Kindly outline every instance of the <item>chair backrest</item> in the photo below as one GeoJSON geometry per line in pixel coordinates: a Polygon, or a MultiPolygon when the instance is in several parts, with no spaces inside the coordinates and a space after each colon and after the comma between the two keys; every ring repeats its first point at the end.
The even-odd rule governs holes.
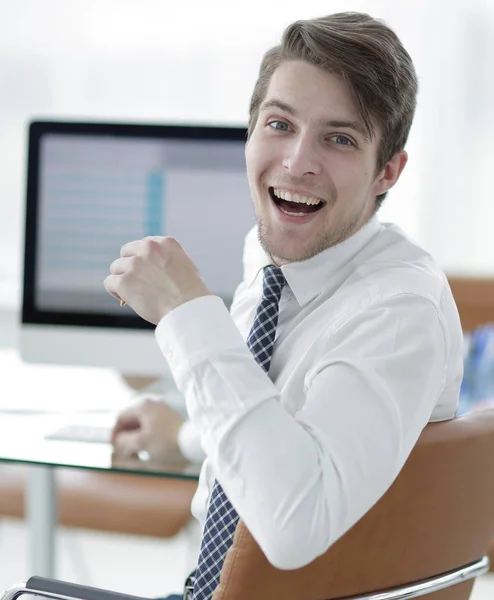
{"type": "MultiPolygon", "coordinates": [[[[473,562],[485,555],[494,536],[494,408],[467,414],[451,421],[427,425],[400,474],[384,496],[344,535],[324,554],[305,567],[290,571],[278,570],[270,564],[242,522],[238,525],[232,546],[228,552],[213,600],[329,600],[379,591],[435,576],[473,562]]],[[[465,600],[470,596],[473,580],[425,596],[430,600],[465,600]]]]}
{"type": "Polygon", "coordinates": [[[458,277],[450,276],[448,279],[459,313],[463,330],[472,330],[479,326],[494,322],[494,278],[468,277],[458,277]]]}

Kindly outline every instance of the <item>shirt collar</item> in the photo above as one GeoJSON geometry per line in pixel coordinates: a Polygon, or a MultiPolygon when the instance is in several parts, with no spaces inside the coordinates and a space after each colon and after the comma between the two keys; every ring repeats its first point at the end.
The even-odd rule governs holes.
{"type": "MultiPolygon", "coordinates": [[[[327,285],[328,280],[333,279],[341,268],[355,257],[380,230],[381,223],[375,214],[369,221],[354,234],[342,242],[321,252],[309,260],[291,263],[281,267],[288,284],[300,306],[304,305],[321,293],[327,285]]],[[[273,263],[272,259],[262,248],[256,236],[256,241],[245,267],[245,281],[249,288],[253,284],[264,267],[273,263]]]]}

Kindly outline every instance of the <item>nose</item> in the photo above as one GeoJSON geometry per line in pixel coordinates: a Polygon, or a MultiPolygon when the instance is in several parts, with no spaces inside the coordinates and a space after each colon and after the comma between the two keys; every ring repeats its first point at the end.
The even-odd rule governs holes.
{"type": "Polygon", "coordinates": [[[286,153],[283,160],[283,166],[295,177],[301,177],[305,175],[316,175],[320,174],[322,166],[321,162],[321,158],[316,147],[316,142],[307,136],[300,135],[293,139],[286,149],[286,153]]]}

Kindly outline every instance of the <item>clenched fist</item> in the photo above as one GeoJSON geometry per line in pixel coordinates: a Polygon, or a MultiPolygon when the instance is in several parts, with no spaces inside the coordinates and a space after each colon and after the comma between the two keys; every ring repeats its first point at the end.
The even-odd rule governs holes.
{"type": "Polygon", "coordinates": [[[182,304],[199,297],[212,294],[202,280],[196,267],[182,247],[174,238],[153,236],[125,244],[121,249],[121,256],[110,265],[110,274],[104,281],[105,288],[113,297],[126,302],[139,316],[156,325],[168,313],[182,304]]]}

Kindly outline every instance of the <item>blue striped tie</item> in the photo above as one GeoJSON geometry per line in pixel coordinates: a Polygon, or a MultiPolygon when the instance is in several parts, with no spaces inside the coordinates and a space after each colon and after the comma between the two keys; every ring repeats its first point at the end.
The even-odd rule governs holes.
{"type": "MultiPolygon", "coordinates": [[[[231,504],[218,481],[216,480],[211,495],[195,577],[193,600],[209,600],[219,582],[221,569],[228,549],[231,545],[239,516],[231,504]]],[[[256,316],[247,340],[247,344],[259,365],[268,373],[270,366],[275,337],[279,311],[279,302],[285,281],[281,268],[271,265],[264,268],[263,289],[262,298],[256,312],[256,316]]]]}

